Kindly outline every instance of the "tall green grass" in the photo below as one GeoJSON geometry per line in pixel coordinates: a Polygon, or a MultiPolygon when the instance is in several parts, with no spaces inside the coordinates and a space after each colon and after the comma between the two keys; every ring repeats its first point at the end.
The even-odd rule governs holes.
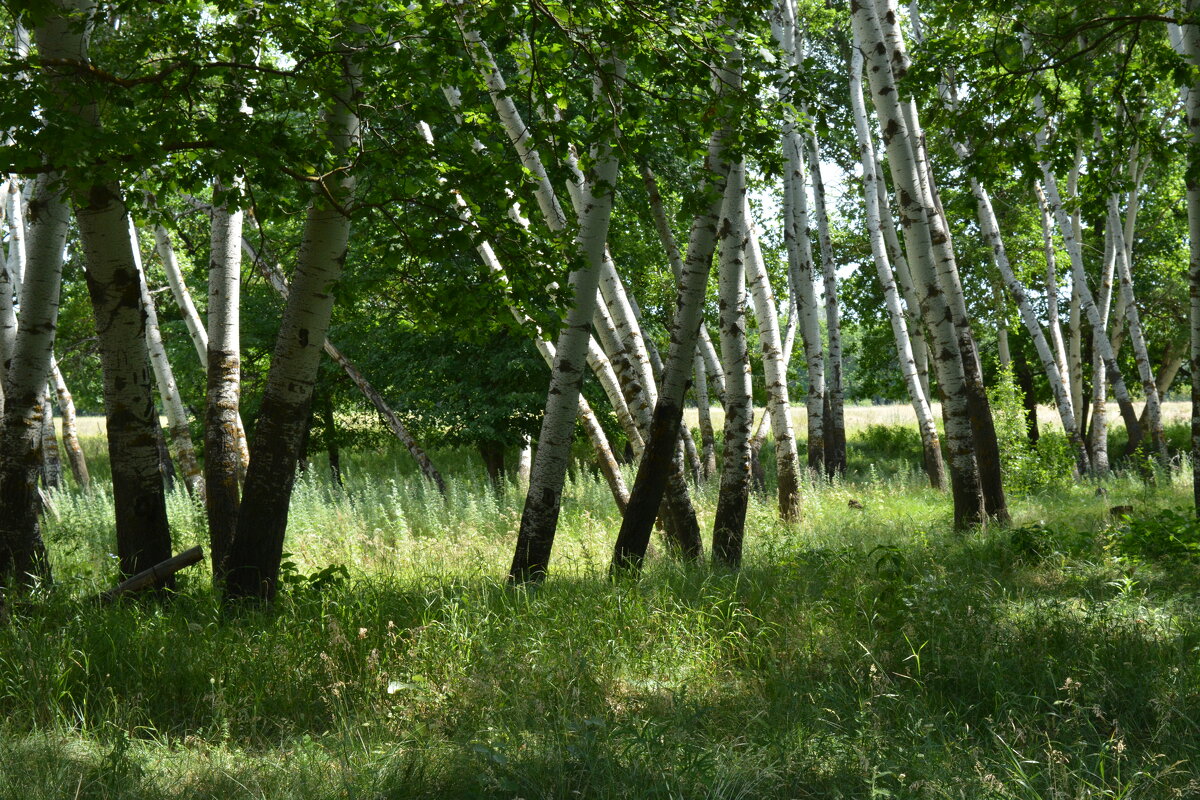
{"type": "MultiPolygon", "coordinates": [[[[344,455],[345,488],[332,487],[319,460],[298,483],[290,519],[285,589],[275,608],[222,614],[202,566],[183,574],[174,598],[99,607],[86,598],[113,579],[111,500],[104,491],[58,493],[46,533],[58,581],[0,624],[0,798],[798,798],[1170,798],[1200,794],[1200,569],[1187,558],[1163,561],[1120,555],[1108,506],[1131,503],[1139,515],[1186,504],[1191,473],[1162,474],[1154,486],[1120,475],[1103,484],[1051,485],[1014,498],[1015,528],[953,534],[948,496],[929,490],[912,464],[911,435],[880,431],[857,434],[850,444],[857,470],[845,479],[803,483],[804,520],[781,524],[769,496],[751,501],[746,567],[738,573],[669,561],[663,547],[640,580],[608,581],[605,570],[618,519],[604,485],[585,469],[572,472],[549,579],[541,588],[509,588],[503,582],[524,498],[515,486],[493,491],[476,460],[444,453],[450,493],[444,502],[392,451],[344,455]]],[[[169,506],[179,548],[204,541],[204,516],[184,494],[174,493],[169,506]]],[[[710,524],[716,488],[712,482],[694,491],[703,523],[710,524]]]]}

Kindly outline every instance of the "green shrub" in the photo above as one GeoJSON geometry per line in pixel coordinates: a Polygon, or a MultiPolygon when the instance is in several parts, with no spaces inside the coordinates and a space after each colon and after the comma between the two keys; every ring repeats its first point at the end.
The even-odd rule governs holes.
{"type": "Polygon", "coordinates": [[[1001,371],[989,393],[989,397],[1000,451],[1002,472],[1006,491],[1011,494],[1027,494],[1051,488],[1063,488],[1073,481],[1075,464],[1064,434],[1044,427],[1036,445],[1030,441],[1022,395],[1010,368],[1001,371]]]}
{"type": "Polygon", "coordinates": [[[1123,555],[1133,558],[1171,560],[1193,559],[1200,555],[1200,522],[1190,511],[1165,509],[1147,517],[1128,519],[1120,528],[1115,539],[1116,549],[1123,555]]]}

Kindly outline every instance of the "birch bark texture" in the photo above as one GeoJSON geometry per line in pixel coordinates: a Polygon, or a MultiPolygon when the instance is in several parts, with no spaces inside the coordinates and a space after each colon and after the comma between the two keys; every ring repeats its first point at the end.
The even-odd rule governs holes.
{"type": "MultiPolygon", "coordinates": [[[[1188,133],[1186,191],[1189,237],[1189,289],[1190,367],[1192,376],[1200,375],[1200,81],[1184,88],[1185,116],[1188,133]]],[[[1192,409],[1191,422],[1191,458],[1193,466],[1193,498],[1196,514],[1200,518],[1200,469],[1195,468],[1200,462],[1200,381],[1193,378],[1191,392],[1192,409]]],[[[1192,22],[1181,25],[1182,53],[1192,68],[1200,67],[1200,24],[1192,22]]],[[[1189,16],[1194,17],[1200,10],[1200,0],[1185,0],[1184,7],[1189,16]]]]}
{"type": "MultiPolygon", "coordinates": [[[[203,360],[206,366],[206,388],[204,430],[205,459],[204,476],[207,487],[206,508],[209,524],[210,552],[215,582],[223,582],[226,555],[235,536],[240,509],[239,480],[243,466],[239,441],[243,440],[239,410],[240,388],[240,296],[243,211],[223,205],[213,208],[208,271],[208,311],[203,360]]],[[[186,288],[180,279],[177,295],[185,297],[186,288]]],[[[199,341],[198,329],[192,339],[199,341]]],[[[220,186],[214,186],[214,194],[219,192],[220,186]]]]}
{"type": "Polygon", "coordinates": [[[935,339],[935,363],[943,397],[943,410],[950,463],[955,527],[961,530],[981,523],[984,518],[983,494],[981,490],[962,359],[959,349],[958,333],[934,269],[934,251],[929,224],[932,212],[925,205],[915,147],[897,96],[896,83],[880,23],[871,0],[852,0],[851,8],[855,42],[864,54],[872,97],[880,122],[909,258],[924,320],[935,339]]]}
{"type": "Polygon", "coordinates": [[[852,48],[850,63],[850,98],[863,171],[863,188],[867,225],[876,272],[882,287],[897,350],[897,357],[922,438],[924,467],[932,488],[942,489],[945,482],[945,470],[938,433],[926,389],[922,384],[909,332],[909,319],[903,311],[891,267],[882,218],[885,213],[890,217],[890,208],[880,208],[877,163],[862,90],[863,55],[859,48],[852,48]]]}
{"type": "Polygon", "coordinates": [[[332,288],[341,275],[351,226],[349,203],[353,202],[355,181],[347,160],[362,138],[357,109],[362,76],[352,51],[341,52],[341,86],[327,99],[326,130],[336,158],[344,164],[335,177],[322,179],[308,205],[296,269],[276,343],[251,448],[251,458],[244,485],[237,529],[224,561],[226,599],[256,598],[270,602],[276,592],[291,495],[321,352],[331,318],[333,303],[332,288]]]}
{"type": "Polygon", "coordinates": [[[750,491],[750,431],[753,415],[751,400],[751,372],[746,336],[745,250],[748,238],[746,228],[746,186],[744,161],[740,159],[731,165],[725,195],[724,211],[718,228],[719,288],[719,335],[726,383],[723,463],[713,532],[712,549],[714,562],[734,569],[740,565],[744,543],[745,519],[750,491]]]}

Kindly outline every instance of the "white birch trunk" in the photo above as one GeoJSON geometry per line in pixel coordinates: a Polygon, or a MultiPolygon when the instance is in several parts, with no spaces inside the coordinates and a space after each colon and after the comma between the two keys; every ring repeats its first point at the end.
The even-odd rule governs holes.
{"type": "Polygon", "coordinates": [[[827,418],[824,422],[826,441],[825,450],[826,470],[827,474],[843,474],[846,468],[846,438],[844,414],[843,360],[842,353],[838,283],[826,208],[824,185],[821,173],[819,143],[814,132],[810,132],[810,145],[807,149],[813,189],[814,206],[821,257],[824,289],[824,305],[828,346],[828,371],[826,377],[827,418]]]}
{"type": "MultiPolygon", "coordinates": [[[[819,311],[814,288],[814,265],[811,248],[804,162],[804,143],[793,119],[784,119],[781,130],[784,165],[784,237],[789,263],[789,288],[795,300],[799,316],[799,328],[803,343],[808,380],[806,403],[807,417],[807,463],[810,470],[823,475],[826,469],[824,411],[825,383],[824,354],[819,322],[819,311]]],[[[781,62],[784,66],[777,84],[780,100],[785,104],[791,103],[790,71],[798,64],[797,39],[798,31],[794,12],[788,0],[777,0],[771,20],[772,33],[783,55],[781,62]]]]}
{"type": "Polygon", "coordinates": [[[984,512],[962,361],[959,355],[958,339],[950,310],[938,284],[933,262],[933,244],[929,228],[930,209],[925,208],[915,150],[896,92],[895,80],[880,24],[870,3],[853,6],[852,17],[855,37],[867,60],[871,93],[880,120],[907,244],[906,249],[927,327],[936,338],[938,375],[944,397],[943,405],[955,508],[955,527],[961,529],[981,523],[984,512]]]}
{"type": "Polygon", "coordinates": [[[1122,413],[1131,442],[1140,438],[1140,427],[1133,411],[1132,403],[1109,340],[1098,308],[1087,284],[1080,244],[1076,236],[1075,226],[1064,208],[1059,192],[1057,178],[1050,163],[1044,155],[1048,142],[1046,127],[1048,123],[1040,95],[1034,95],[1035,112],[1044,125],[1035,134],[1035,145],[1039,155],[1045,190],[1051,211],[1059,226],[1072,266],[1073,281],[1080,304],[1081,313],[1086,317],[1093,331],[1093,344],[1098,350],[1122,413]]]}
{"type": "Polygon", "coordinates": [[[140,298],[145,314],[145,338],[150,361],[168,422],[168,429],[174,450],[174,458],[183,474],[184,482],[189,494],[203,502],[205,495],[205,482],[192,444],[189,423],[162,339],[156,311],[142,264],[139,240],[132,218],[127,222],[133,259],[139,280],[140,298]]]}
{"type": "Polygon", "coordinates": [[[714,520],[712,549],[714,562],[734,567],[740,564],[744,540],[745,518],[750,490],[750,432],[753,416],[751,401],[751,369],[746,337],[745,251],[746,247],[746,190],[744,161],[731,165],[725,196],[724,214],[719,227],[719,332],[726,387],[723,461],[718,502],[714,520]]]}
{"type": "Polygon", "coordinates": [[[1140,379],[1142,383],[1151,438],[1152,447],[1163,465],[1169,463],[1161,413],[1161,402],[1142,327],[1134,293],[1130,266],[1127,260],[1128,249],[1125,242],[1117,196],[1113,193],[1109,198],[1109,224],[1114,240],[1114,248],[1120,282],[1120,291],[1125,303],[1130,338],[1140,379]]]}
{"type": "Polygon", "coordinates": [[[347,203],[353,202],[355,179],[349,165],[362,139],[357,112],[362,73],[348,50],[340,55],[342,85],[326,100],[325,127],[335,156],[344,168],[315,188],[307,209],[298,262],[276,343],[251,448],[251,458],[243,490],[237,528],[224,562],[226,597],[273,599],[276,591],[296,466],[312,399],[312,391],[333,308],[332,288],[340,276],[347,250],[351,224],[347,203]]]}
{"type": "Polygon", "coordinates": [[[745,276],[758,325],[772,433],[775,441],[778,479],[778,505],[781,517],[786,520],[795,519],[799,513],[799,460],[790,413],[790,403],[787,380],[787,365],[780,336],[776,303],[752,220],[751,211],[743,186],[743,226],[747,235],[744,256],[745,276]]]}
{"type": "Polygon", "coordinates": [[[890,221],[890,209],[881,210],[876,158],[862,88],[863,55],[856,46],[852,49],[850,72],[850,97],[863,170],[864,198],[868,231],[877,274],[883,289],[897,351],[897,357],[917,420],[922,439],[925,469],[933,489],[943,489],[945,477],[939,437],[926,390],[922,383],[908,328],[908,319],[903,311],[889,261],[888,247],[885,240],[883,218],[885,213],[890,221]]]}
{"type": "Polygon", "coordinates": [[[1044,253],[1046,262],[1045,277],[1045,288],[1047,308],[1047,327],[1056,365],[1061,379],[1067,384],[1068,395],[1073,411],[1080,409],[1071,393],[1071,383],[1066,350],[1062,333],[1059,305],[1059,284],[1057,276],[1056,251],[1053,236],[1054,223],[1040,183],[1035,180],[1034,189],[1039,207],[1044,253]]]}
{"type": "Polygon", "coordinates": [[[67,460],[76,484],[82,489],[87,490],[90,485],[90,477],[85,458],[78,436],[76,411],[72,396],[58,367],[52,356],[51,365],[51,378],[58,402],[62,423],[62,435],[64,447],[67,453],[67,460]]]}
{"type": "MultiPolygon", "coordinates": [[[[1185,104],[1188,139],[1186,172],[1186,188],[1189,240],[1189,285],[1190,371],[1193,376],[1200,375],[1200,81],[1182,89],[1185,104]]],[[[1192,415],[1191,420],[1191,456],[1193,471],[1193,502],[1196,514],[1200,516],[1200,454],[1200,380],[1192,379],[1191,384],[1192,415]]],[[[1180,26],[1174,38],[1180,42],[1179,49],[1193,69],[1200,66],[1200,25],[1189,23],[1180,26]]],[[[1193,18],[1200,10],[1200,0],[1185,0],[1184,9],[1193,18]]]]}

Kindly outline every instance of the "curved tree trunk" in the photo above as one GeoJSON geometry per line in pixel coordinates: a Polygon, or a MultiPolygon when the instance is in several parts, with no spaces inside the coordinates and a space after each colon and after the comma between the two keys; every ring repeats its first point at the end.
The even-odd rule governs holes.
{"type": "Polygon", "coordinates": [[[168,428],[175,451],[174,458],[183,474],[184,483],[189,494],[202,502],[205,497],[205,483],[192,443],[189,423],[163,342],[158,323],[157,314],[142,265],[138,237],[133,221],[129,219],[128,226],[132,252],[139,282],[141,302],[145,310],[145,332],[150,361],[168,422],[168,428]]]}
{"type": "MultiPolygon", "coordinates": [[[[799,460],[790,413],[790,404],[787,381],[787,364],[780,336],[775,300],[752,220],[748,201],[743,193],[744,202],[743,217],[747,235],[744,260],[746,279],[758,324],[772,432],[775,440],[778,480],[778,504],[781,517],[787,521],[799,517],[799,460]]],[[[751,450],[757,449],[752,442],[751,450]]]]}
{"type": "MultiPolygon", "coordinates": [[[[227,598],[255,597],[270,601],[275,595],[299,450],[311,402],[321,350],[331,318],[333,302],[332,287],[339,278],[346,253],[351,222],[345,205],[353,200],[354,176],[346,169],[337,179],[324,181],[309,204],[296,269],[272,359],[251,450],[251,459],[244,486],[237,530],[225,560],[227,598]]],[[[357,110],[361,73],[348,53],[342,53],[344,86],[331,98],[326,115],[327,133],[339,158],[348,158],[361,139],[357,110]]]]}
{"type": "Polygon", "coordinates": [[[76,412],[72,396],[56,363],[52,356],[51,365],[51,379],[58,401],[62,422],[62,435],[64,447],[67,453],[67,460],[76,484],[85,491],[90,485],[90,478],[84,454],[79,441],[76,420],[76,412]]]}
{"type": "Polygon", "coordinates": [[[719,318],[721,351],[726,385],[723,462],[717,508],[715,513],[712,548],[714,562],[735,568],[740,565],[743,550],[745,519],[750,491],[750,454],[749,439],[752,419],[750,362],[746,339],[746,304],[744,255],[746,248],[746,190],[744,161],[731,165],[726,190],[724,212],[719,228],[719,318]]]}
{"type": "Polygon", "coordinates": [[[863,58],[859,48],[853,48],[850,71],[850,96],[863,169],[866,218],[876,270],[883,289],[897,351],[897,356],[922,437],[924,467],[932,488],[943,489],[945,481],[945,469],[936,425],[913,352],[906,316],[901,307],[899,294],[892,274],[884,232],[883,212],[890,218],[890,209],[880,209],[878,185],[877,161],[870,133],[861,80],[863,58]]]}
{"type": "Polygon", "coordinates": [[[855,36],[867,59],[872,97],[880,120],[907,244],[906,248],[924,319],[936,342],[936,366],[944,400],[943,409],[950,460],[955,527],[961,530],[982,522],[984,510],[975,455],[974,435],[957,330],[934,270],[934,249],[929,224],[936,211],[926,208],[914,143],[896,93],[895,80],[879,21],[871,4],[865,3],[853,8],[852,18],[855,36]]]}
{"type": "MultiPolygon", "coordinates": [[[[26,280],[22,290],[22,315],[4,385],[3,424],[0,428],[0,503],[6,511],[0,517],[0,588],[11,581],[25,586],[32,576],[48,581],[50,573],[37,515],[41,507],[37,491],[41,431],[37,424],[39,396],[44,389],[52,358],[57,318],[63,253],[69,218],[68,209],[58,189],[50,189],[60,176],[43,174],[38,180],[33,200],[39,211],[28,227],[26,280]]],[[[38,30],[42,53],[70,51],[72,42],[65,23],[61,18],[48,22],[38,30]]],[[[75,39],[76,50],[82,45],[75,39]]]]}

